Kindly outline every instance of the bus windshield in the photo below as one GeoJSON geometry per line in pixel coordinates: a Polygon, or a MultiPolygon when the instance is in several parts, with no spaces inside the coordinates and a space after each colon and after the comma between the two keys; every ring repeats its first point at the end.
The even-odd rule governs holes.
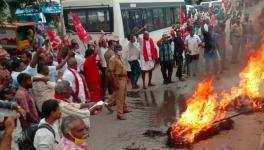
{"type": "Polygon", "coordinates": [[[78,17],[84,28],[89,32],[99,32],[102,30],[106,32],[113,32],[113,9],[111,8],[83,8],[81,9],[68,9],[70,10],[65,9],[64,12],[66,18],[65,19],[65,24],[67,29],[70,30],[74,30],[74,26],[73,23],[72,18],[69,14],[71,13],[69,12],[75,13],[78,17]]]}

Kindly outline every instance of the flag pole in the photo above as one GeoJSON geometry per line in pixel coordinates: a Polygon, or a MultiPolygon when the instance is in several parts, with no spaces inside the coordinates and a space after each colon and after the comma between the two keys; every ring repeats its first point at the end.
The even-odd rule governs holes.
{"type": "Polygon", "coordinates": [[[83,44],[86,52],[87,49],[87,44],[84,43],[86,42],[82,41],[83,44]]]}

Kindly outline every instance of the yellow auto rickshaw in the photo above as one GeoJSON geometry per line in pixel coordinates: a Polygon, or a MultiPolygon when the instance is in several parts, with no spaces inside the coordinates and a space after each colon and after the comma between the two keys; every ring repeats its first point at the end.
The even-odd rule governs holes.
{"type": "Polygon", "coordinates": [[[33,22],[27,23],[9,23],[3,22],[5,23],[0,23],[0,44],[6,49],[18,49],[20,50],[28,48],[33,43],[31,43],[35,34],[35,25],[33,22]]]}

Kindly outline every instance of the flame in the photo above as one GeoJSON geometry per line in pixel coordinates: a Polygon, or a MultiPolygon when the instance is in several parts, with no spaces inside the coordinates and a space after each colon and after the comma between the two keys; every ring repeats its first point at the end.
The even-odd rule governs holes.
{"type": "Polygon", "coordinates": [[[257,100],[255,99],[261,96],[260,91],[260,87],[263,82],[264,78],[264,44],[262,44],[260,48],[260,51],[255,55],[251,57],[248,64],[245,68],[240,74],[240,78],[242,79],[240,83],[240,88],[243,89],[244,93],[243,94],[249,97],[249,100],[251,100],[253,108],[254,107],[260,107],[258,103],[254,100],[257,100]]]}
{"type": "Polygon", "coordinates": [[[257,98],[261,97],[260,91],[260,87],[264,80],[264,44],[262,44],[258,52],[252,55],[248,61],[248,65],[244,68],[240,74],[241,79],[238,86],[232,88],[230,93],[224,92],[221,93],[222,99],[220,105],[221,108],[226,108],[233,100],[239,96],[244,95],[242,96],[247,96],[248,100],[250,100],[250,102],[253,108],[257,108],[261,107],[261,102],[260,104],[257,98]]]}
{"type": "Polygon", "coordinates": [[[225,116],[223,115],[217,111],[218,105],[219,105],[217,101],[217,95],[213,93],[213,89],[212,82],[213,81],[205,80],[204,81],[198,84],[198,87],[196,91],[192,97],[187,101],[187,108],[186,110],[181,116],[177,123],[172,126],[172,130],[171,135],[172,138],[180,137],[180,136],[192,143],[193,142],[195,137],[201,130],[209,128],[213,123],[215,121],[221,117],[219,116],[225,116]]]}
{"type": "MultiPolygon", "coordinates": [[[[199,133],[203,130],[205,130],[212,126],[215,121],[225,118],[225,111],[228,106],[234,102],[234,100],[240,96],[246,96],[248,101],[250,102],[252,108],[258,108],[262,107],[263,103],[261,104],[259,97],[261,97],[260,88],[264,80],[264,40],[262,40],[262,44],[259,49],[250,57],[248,63],[245,67],[240,74],[240,81],[238,85],[231,88],[230,92],[222,91],[219,95],[213,92],[212,81],[205,80],[198,84],[197,89],[194,94],[187,102],[187,107],[185,112],[181,116],[177,122],[172,125],[172,129],[170,133],[172,139],[176,139],[180,137],[184,139],[189,143],[193,143],[196,136],[199,133]]],[[[233,105],[235,109],[239,104],[235,103],[233,105]]],[[[255,51],[251,49],[250,51],[255,51]]]]}

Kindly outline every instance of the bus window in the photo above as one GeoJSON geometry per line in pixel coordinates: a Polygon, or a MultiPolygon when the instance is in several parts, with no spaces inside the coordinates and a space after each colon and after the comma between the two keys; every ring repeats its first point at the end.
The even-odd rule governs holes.
{"type": "MultiPolygon", "coordinates": [[[[86,22],[87,24],[87,20],[86,13],[82,12],[77,12],[76,14],[78,17],[83,26],[86,27],[87,26],[86,22]]],[[[71,18],[71,17],[70,16],[70,18],[71,18]]]]}
{"type": "Polygon", "coordinates": [[[130,34],[132,29],[135,27],[142,27],[146,24],[148,25],[148,29],[149,31],[153,31],[172,26],[173,25],[177,22],[179,22],[180,16],[179,17],[180,8],[178,7],[164,7],[162,8],[146,8],[132,9],[128,9],[122,10],[122,15],[125,37],[126,37],[130,34]]]}
{"type": "Polygon", "coordinates": [[[156,30],[161,28],[161,19],[162,19],[159,15],[159,9],[153,9],[153,15],[154,19],[153,17],[154,21],[155,29],[156,30]]]}
{"type": "Polygon", "coordinates": [[[178,6],[177,8],[173,8],[173,11],[174,23],[179,23],[180,21],[180,14],[179,16],[180,12],[180,8],[178,6]]]}
{"type": "Polygon", "coordinates": [[[147,18],[145,22],[148,26],[150,31],[156,30],[155,29],[153,17],[153,13],[152,9],[148,9],[147,8],[146,13],[147,18]]]}
{"type": "MultiPolygon", "coordinates": [[[[64,10],[66,13],[67,14],[71,12],[75,13],[78,17],[84,28],[89,32],[99,32],[102,30],[104,30],[106,32],[113,32],[113,9],[111,8],[83,8],[85,9],[71,10],[64,10]]],[[[69,15],[67,15],[67,18],[65,20],[65,24],[67,28],[72,30],[74,27],[72,21],[72,17],[69,16],[69,15]]]]}
{"type": "Polygon", "coordinates": [[[158,9],[160,18],[161,28],[165,28],[166,27],[165,24],[165,13],[163,8],[159,8],[161,9],[158,9]]]}
{"type": "Polygon", "coordinates": [[[173,9],[174,8],[165,8],[166,20],[166,26],[169,26],[173,24],[174,22],[173,9]]]}
{"type": "Polygon", "coordinates": [[[126,37],[130,34],[130,25],[129,22],[130,24],[129,20],[129,16],[128,11],[122,11],[123,24],[124,30],[126,37]]]}

